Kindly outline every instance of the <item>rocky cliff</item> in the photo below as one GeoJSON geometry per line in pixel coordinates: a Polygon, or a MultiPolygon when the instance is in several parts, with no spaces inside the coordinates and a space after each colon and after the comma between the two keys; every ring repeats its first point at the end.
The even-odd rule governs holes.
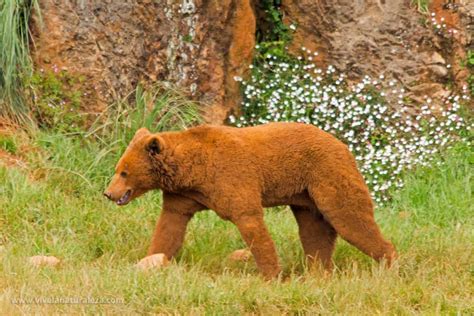
{"type": "Polygon", "coordinates": [[[190,95],[203,102],[208,121],[222,122],[228,109],[236,107],[238,103],[239,87],[233,76],[242,76],[251,62],[254,44],[255,20],[250,0],[234,1],[175,1],[171,0],[163,1],[66,1],[40,0],[41,20],[36,17],[34,31],[34,61],[39,68],[55,65],[59,68],[84,75],[90,80],[84,89],[88,95],[86,107],[90,110],[99,111],[114,98],[127,96],[139,81],[150,82],[158,81],[174,83],[184,88],[190,95]]]}
{"type": "MultiPolygon", "coordinates": [[[[244,76],[252,60],[256,29],[259,22],[258,6],[253,0],[234,0],[212,1],[207,0],[107,1],[94,0],[80,1],[40,0],[41,20],[37,14],[33,24],[33,58],[37,67],[57,67],[86,76],[84,106],[89,111],[99,112],[114,99],[127,96],[139,82],[168,82],[181,86],[194,98],[202,102],[208,121],[221,124],[230,111],[238,110],[240,91],[234,76],[244,76]]],[[[441,37],[436,34],[436,26],[431,25],[430,16],[419,14],[409,0],[378,0],[362,1],[340,0],[283,0],[281,5],[284,21],[297,26],[290,49],[296,52],[302,45],[319,52],[319,61],[323,64],[331,64],[355,78],[365,75],[383,75],[397,80],[417,97],[425,94],[442,96],[447,93],[443,87],[450,82],[466,82],[466,70],[458,66],[472,40],[472,35],[467,27],[472,24],[473,14],[472,5],[460,3],[451,8],[441,1],[433,1],[433,10],[438,14],[436,18],[448,17],[446,29],[453,33],[441,37]],[[463,17],[458,18],[459,9],[463,17]]]]}

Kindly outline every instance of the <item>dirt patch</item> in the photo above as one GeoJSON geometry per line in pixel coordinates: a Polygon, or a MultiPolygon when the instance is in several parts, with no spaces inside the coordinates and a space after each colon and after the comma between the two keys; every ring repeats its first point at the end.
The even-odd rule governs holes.
{"type": "Polygon", "coordinates": [[[0,165],[3,165],[9,168],[13,168],[13,167],[26,169],[28,165],[26,157],[27,154],[38,149],[32,146],[28,134],[17,124],[7,120],[4,118],[0,118],[0,165]]]}
{"type": "Polygon", "coordinates": [[[2,164],[8,167],[15,167],[26,168],[27,166],[26,162],[19,156],[10,153],[4,150],[0,149],[0,164],[2,164]]]}

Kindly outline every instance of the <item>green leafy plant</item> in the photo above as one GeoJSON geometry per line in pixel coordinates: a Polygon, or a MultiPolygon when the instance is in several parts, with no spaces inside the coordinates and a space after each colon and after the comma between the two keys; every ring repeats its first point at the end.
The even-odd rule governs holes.
{"type": "Polygon", "coordinates": [[[84,115],[79,113],[82,93],[79,86],[84,82],[85,78],[82,76],[74,76],[65,70],[59,70],[57,66],[53,65],[52,70],[41,70],[34,72],[28,82],[33,94],[33,113],[36,120],[41,128],[53,128],[65,132],[78,132],[83,127],[84,119],[84,115]]]}
{"type": "Polygon", "coordinates": [[[420,13],[426,14],[429,13],[429,0],[412,0],[412,5],[414,5],[420,13]]]}
{"type": "Polygon", "coordinates": [[[285,24],[283,22],[283,17],[282,13],[280,9],[281,5],[281,0],[263,0],[259,2],[260,9],[264,12],[263,18],[265,26],[257,31],[257,42],[267,42],[282,41],[287,42],[291,40],[290,28],[285,24]]]}
{"type": "Polygon", "coordinates": [[[466,67],[467,67],[469,71],[469,75],[467,79],[468,87],[469,90],[472,97],[474,97],[474,51],[472,50],[468,50],[467,54],[466,63],[466,67]]]}
{"type": "Polygon", "coordinates": [[[281,0],[263,0],[258,3],[258,8],[260,12],[263,12],[262,17],[257,30],[256,38],[258,43],[254,61],[257,63],[268,54],[281,57],[289,56],[286,48],[288,44],[292,39],[292,31],[297,27],[293,24],[289,26],[283,22],[283,15],[280,9],[281,5],[281,0]]]}
{"type": "Polygon", "coordinates": [[[468,50],[467,55],[467,63],[468,67],[474,67],[474,51],[470,50],[468,50]]]}

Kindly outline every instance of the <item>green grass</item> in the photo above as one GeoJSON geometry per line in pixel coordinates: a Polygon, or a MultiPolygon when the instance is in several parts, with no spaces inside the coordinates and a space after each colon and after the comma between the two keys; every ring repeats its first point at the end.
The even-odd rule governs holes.
{"type": "Polygon", "coordinates": [[[430,0],[412,0],[411,3],[415,6],[420,13],[425,14],[429,13],[429,8],[430,0]]]}
{"type": "Polygon", "coordinates": [[[142,85],[138,85],[134,91],[124,98],[113,103],[98,117],[86,135],[86,137],[92,137],[102,143],[104,147],[115,147],[109,143],[112,142],[116,143],[124,149],[137,129],[145,127],[153,131],[178,130],[202,122],[202,119],[198,104],[187,97],[177,87],[165,87],[159,83],[145,89],[142,85]],[[131,107],[128,101],[133,95],[134,103],[131,107]]]}
{"type": "Polygon", "coordinates": [[[4,0],[0,2],[0,115],[12,119],[23,121],[27,120],[27,115],[28,109],[25,102],[25,96],[22,89],[23,84],[22,77],[31,73],[31,60],[29,54],[29,20],[33,9],[39,14],[39,5],[37,0],[28,1],[26,0],[4,0]]]}
{"type": "Polygon", "coordinates": [[[474,314],[473,256],[474,232],[472,186],[474,152],[466,145],[458,145],[442,157],[440,166],[423,169],[408,175],[406,188],[396,194],[392,203],[375,213],[385,235],[397,246],[401,257],[391,270],[384,269],[344,241],[339,241],[334,258],[337,271],[329,278],[305,269],[295,221],[288,209],[266,210],[266,220],[277,245],[286,280],[266,282],[259,277],[254,263],[232,263],[226,258],[231,252],[244,246],[236,228],[228,222],[221,221],[213,212],[202,212],[191,222],[184,247],[176,260],[166,270],[144,273],[137,271],[133,265],[144,256],[160,209],[161,192],[151,192],[122,209],[107,201],[102,196],[121,148],[112,148],[80,136],[68,137],[50,132],[38,132],[29,139],[29,151],[16,150],[28,163],[28,168],[0,168],[0,310],[5,314],[38,313],[47,315],[55,313],[120,314],[147,313],[226,314],[250,313],[265,314],[350,314],[363,315],[386,314],[474,314]],[[67,297],[115,298],[124,302],[116,304],[11,304],[14,299],[61,298],[67,297]],[[27,257],[38,254],[53,255],[63,260],[59,268],[34,269],[27,262],[27,257]]]}
{"type": "Polygon", "coordinates": [[[0,150],[3,150],[12,154],[16,154],[14,153],[17,151],[17,147],[15,142],[13,138],[8,135],[0,134],[0,150]]]}

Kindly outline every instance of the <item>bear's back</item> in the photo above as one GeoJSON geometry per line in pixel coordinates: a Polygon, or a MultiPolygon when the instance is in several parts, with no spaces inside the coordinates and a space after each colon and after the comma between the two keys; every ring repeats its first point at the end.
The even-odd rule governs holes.
{"type": "Polygon", "coordinates": [[[192,135],[195,140],[212,145],[218,146],[235,145],[243,149],[247,147],[251,150],[260,149],[267,150],[294,151],[300,149],[305,150],[322,146],[325,147],[346,147],[341,142],[331,135],[312,125],[300,123],[286,122],[276,122],[267,124],[249,127],[240,128],[224,126],[204,125],[198,126],[187,130],[186,132],[192,135]]]}

